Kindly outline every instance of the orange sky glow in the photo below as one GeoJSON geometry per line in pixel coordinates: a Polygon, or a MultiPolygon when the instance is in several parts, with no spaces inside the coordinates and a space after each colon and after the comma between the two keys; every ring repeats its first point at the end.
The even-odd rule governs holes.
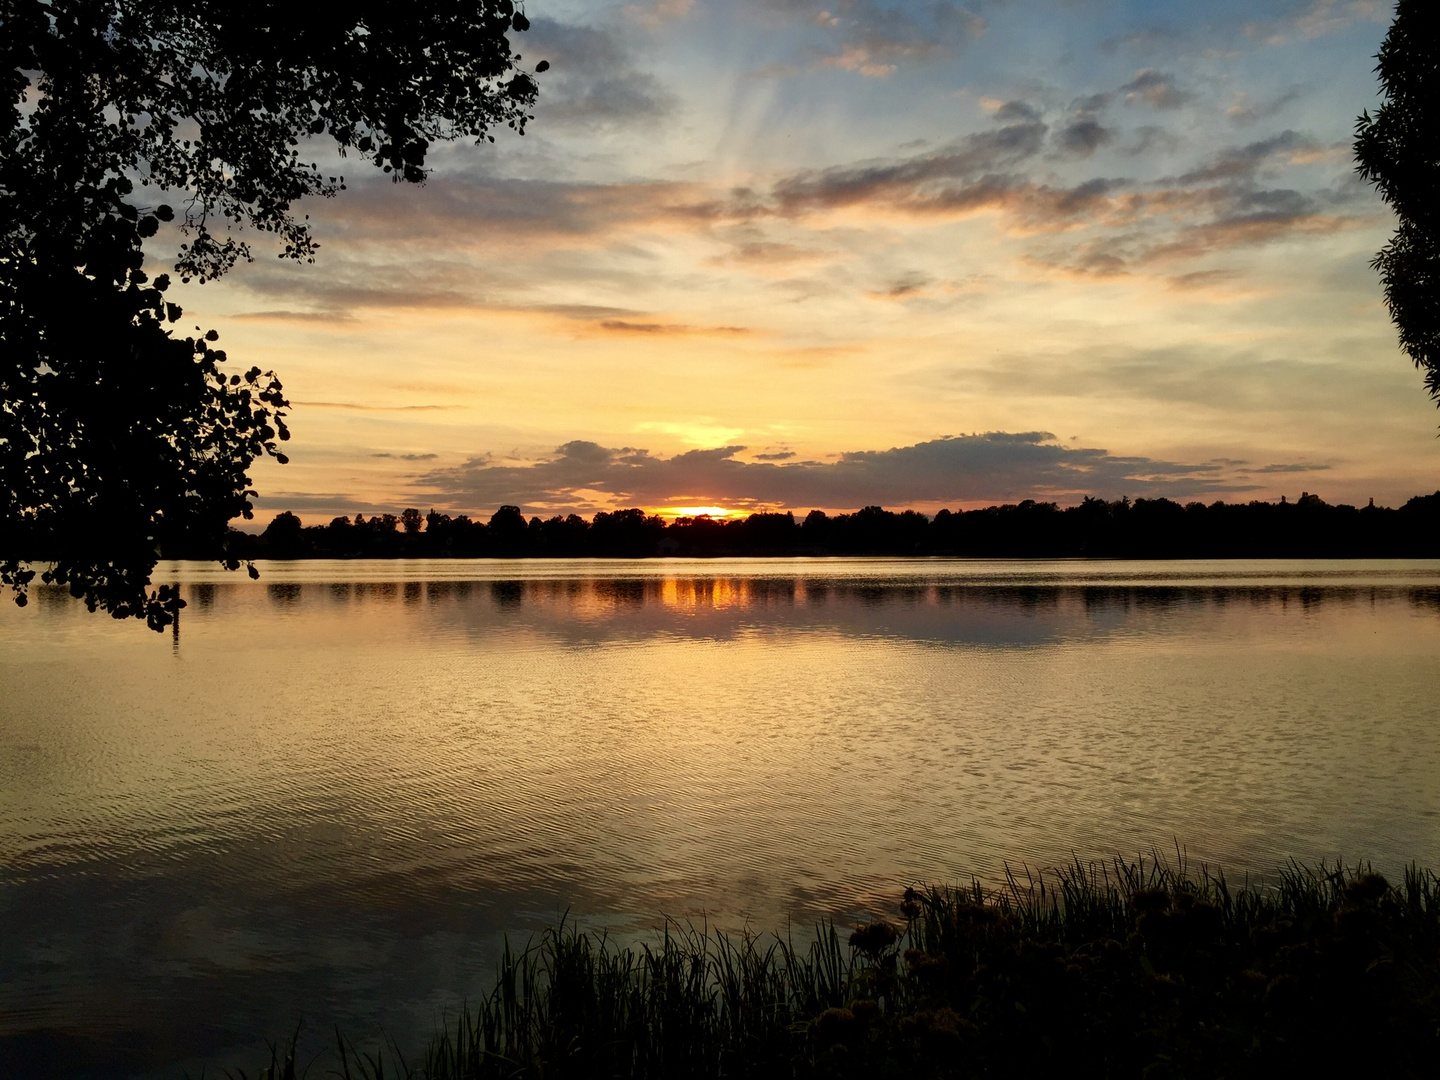
{"type": "Polygon", "coordinates": [[[1394,223],[1350,165],[1354,117],[1377,103],[1373,61],[1391,6],[1331,0],[1177,3],[736,2],[656,3],[529,3],[525,61],[550,60],[530,133],[484,146],[437,146],[425,186],[395,185],[348,162],[346,193],[309,208],[323,245],[313,267],[261,257],[220,282],[185,290],[187,318],[218,329],[230,356],[277,370],[294,404],[289,464],[257,467],[257,525],[288,509],[310,524],[413,506],[484,517],[504,503],[544,517],[636,506],[671,517],[778,510],[967,507],[1031,498],[1071,503],[1086,495],[1238,501],[1315,491],[1328,501],[1393,504],[1440,487],[1437,413],[1395,340],[1369,260],[1394,223]]]}

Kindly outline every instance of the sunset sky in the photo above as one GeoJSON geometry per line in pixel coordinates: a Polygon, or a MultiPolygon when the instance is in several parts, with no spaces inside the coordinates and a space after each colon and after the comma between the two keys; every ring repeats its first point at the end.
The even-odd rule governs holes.
{"type": "Polygon", "coordinates": [[[313,267],[262,256],[222,281],[184,292],[188,318],[219,329],[233,359],[277,369],[294,404],[289,466],[258,465],[259,523],[288,508],[310,523],[413,506],[486,517],[503,502],[543,515],[617,508],[952,508],[1031,498],[1072,502],[1085,495],[1243,500],[1316,492],[1328,501],[1393,504],[1440,487],[1440,417],[1394,337],[1369,260],[1394,223],[1352,170],[1350,140],[1357,114],[1378,104],[1373,66],[1393,5],[1333,0],[1247,2],[666,0],[626,3],[530,0],[531,32],[513,38],[526,66],[549,60],[529,134],[438,148],[426,186],[395,185],[352,159],[340,197],[308,207],[324,245],[313,267]]]}

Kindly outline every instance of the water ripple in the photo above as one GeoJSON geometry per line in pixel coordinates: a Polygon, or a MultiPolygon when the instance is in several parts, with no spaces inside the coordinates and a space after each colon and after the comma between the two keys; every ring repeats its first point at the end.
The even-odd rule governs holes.
{"type": "Polygon", "coordinates": [[[652,561],[641,563],[272,564],[255,585],[189,565],[166,569],[188,595],[180,643],[86,613],[43,589],[30,609],[0,613],[0,918],[0,1040],[104,1029],[126,1045],[156,1046],[154,1064],[234,1063],[237,1046],[285,1030],[297,1017],[423,1035],[441,1006],[483,986],[503,931],[524,935],[563,913],[628,932],[665,914],[763,928],[887,908],[906,883],[980,875],[1174,843],[1233,871],[1268,870],[1288,855],[1440,864],[1440,729],[1432,722],[1440,675],[1440,564],[1183,564],[860,560],[652,561]]]}

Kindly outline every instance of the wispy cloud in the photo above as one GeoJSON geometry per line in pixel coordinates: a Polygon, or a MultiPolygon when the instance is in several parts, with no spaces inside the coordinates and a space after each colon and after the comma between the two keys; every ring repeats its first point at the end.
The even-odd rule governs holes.
{"type": "Polygon", "coordinates": [[[760,0],[760,8],[794,21],[810,32],[800,58],[812,67],[836,68],[876,79],[893,75],[902,65],[932,62],[955,55],[966,43],[985,34],[986,20],[970,6],[945,0],[905,4],[880,3],[875,0],[760,0]]]}
{"type": "Polygon", "coordinates": [[[459,405],[441,404],[379,405],[348,402],[320,401],[293,401],[295,407],[365,412],[420,412],[443,411],[459,409],[459,405]]]}
{"type": "Polygon", "coordinates": [[[1248,92],[1242,90],[1235,93],[1231,103],[1225,111],[1230,122],[1238,127],[1248,127],[1273,117],[1295,102],[1301,99],[1303,90],[1299,87],[1292,87],[1283,92],[1260,100],[1254,100],[1248,92]]]}
{"type": "Polygon", "coordinates": [[[744,334],[749,332],[747,328],[735,326],[714,326],[704,327],[681,323],[640,321],[613,318],[600,320],[597,325],[602,330],[616,333],[649,335],[744,334]]]}
{"type": "Polygon", "coordinates": [[[1188,172],[1177,178],[1180,185],[1189,186],[1217,180],[1252,180],[1263,167],[1279,165],[1294,158],[1313,154],[1321,145],[1315,140],[1291,130],[1286,130],[1273,136],[1241,146],[1221,149],[1206,165],[1188,172]]]}
{"type": "Polygon", "coordinates": [[[1271,464],[1247,470],[1259,474],[1283,474],[1327,471],[1331,469],[1331,465],[1323,464],[1289,463],[1291,464],[1271,464]]]}
{"type": "MultiPolygon", "coordinates": [[[[651,74],[638,68],[630,51],[613,32],[600,28],[565,23],[537,16],[527,35],[526,52],[551,63],[536,108],[536,122],[543,128],[556,126],[593,131],[597,127],[655,122],[675,108],[678,99],[651,74]]],[[[644,16],[637,11],[638,19],[656,24],[685,13],[673,0],[668,4],[652,5],[644,16]]]]}
{"type": "Polygon", "coordinates": [[[1097,150],[1115,141],[1116,135],[1115,131],[1102,125],[1098,120],[1088,116],[1081,116],[1069,122],[1056,133],[1056,143],[1064,152],[1082,157],[1090,157],[1097,150]]]}
{"type": "Polygon", "coordinates": [[[646,0],[624,4],[622,11],[629,20],[651,29],[659,28],[670,22],[684,18],[690,14],[694,8],[694,0],[646,0]]]}
{"type": "MultiPolygon", "coordinates": [[[[324,231],[326,274],[305,274],[287,266],[256,267],[243,280],[267,305],[243,317],[256,321],[340,321],[365,308],[460,309],[551,315],[600,335],[710,335],[748,333],[753,327],[711,323],[682,308],[649,307],[660,285],[681,285],[688,296],[710,276],[718,288],[728,272],[784,278],[792,296],[847,287],[836,267],[847,258],[871,258],[885,230],[897,222],[957,222],[988,215],[1002,232],[1016,262],[1081,276],[1159,273],[1179,279],[1174,263],[1351,227],[1376,213],[1353,185],[1337,184],[1334,145],[1293,129],[1213,150],[1172,176],[1144,176],[1143,144],[1165,145],[1166,129],[1145,124],[1128,137],[1103,119],[1114,95],[1099,93],[1074,98],[1055,127],[1035,103],[1013,98],[989,103],[993,125],[937,146],[822,167],[792,169],[727,187],[691,180],[525,180],[475,173],[446,173],[400,198],[390,183],[365,182],[343,196],[324,231]],[[687,266],[656,264],[645,244],[673,252],[683,237],[704,255],[687,266]],[[1117,162],[1113,149],[1134,159],[1136,175],[1102,174],[1088,159],[1117,162]],[[628,305],[583,302],[599,282],[628,305]],[[283,315],[269,305],[283,297],[283,315]],[[302,297],[314,310],[297,310],[302,297]]],[[[849,274],[855,294],[898,299],[938,275],[906,268],[884,284],[849,274]]],[[[1143,84],[1151,90],[1171,84],[1158,78],[1143,84]]]]}
{"type": "Polygon", "coordinates": [[[319,511],[333,513],[337,511],[379,513],[395,511],[393,506],[379,504],[347,492],[278,491],[271,493],[262,493],[253,500],[257,510],[262,512],[299,511],[319,511]]]}
{"type": "MultiPolygon", "coordinates": [[[[731,271],[786,277],[801,294],[820,285],[802,275],[874,250],[873,236],[898,220],[953,222],[989,215],[1015,246],[1019,260],[1079,274],[1147,273],[1149,267],[1351,227],[1375,210],[1356,202],[1357,188],[1334,184],[1333,146],[1294,129],[1212,151],[1176,176],[1084,175],[1085,161],[1112,146],[1134,157],[1140,151],[1099,118],[1110,99],[1103,93],[1076,99],[1056,129],[1034,104],[1014,99],[993,104],[994,125],[933,148],[818,168],[800,168],[727,189],[694,181],[526,181],[477,173],[441,175],[400,199],[389,183],[362,183],[341,202],[325,231],[327,273],[302,274],[287,266],[256,267],[245,274],[246,285],[269,302],[307,300],[314,311],[264,309],[244,316],[253,320],[339,321],[364,308],[462,309],[551,314],[567,322],[588,322],[594,334],[664,335],[744,333],[748,327],[706,323],[683,311],[646,308],[656,283],[638,238],[669,247],[677,237],[691,237],[709,254],[688,269],[692,282],[731,271]],[[614,295],[641,301],[630,306],[555,300],[566,283],[570,293],[605,280],[614,295]]],[[[914,272],[883,286],[856,282],[859,293],[892,298],[916,291],[914,272]]],[[[1143,127],[1136,137],[1163,142],[1164,128],[1143,127]]]]}
{"type": "Polygon", "coordinates": [[[328,217],[323,232],[334,240],[349,243],[373,241],[406,241],[429,250],[486,245],[511,245],[522,240],[532,244],[555,239],[569,240],[606,234],[657,222],[704,222],[735,211],[735,199],[697,184],[668,181],[606,182],[508,178],[477,172],[457,172],[434,176],[423,188],[404,190],[374,176],[354,184],[328,217]]]}
{"type": "Polygon", "coordinates": [[[1175,110],[1192,100],[1192,95],[1179,87],[1173,75],[1152,69],[1141,69],[1132,80],[1119,88],[1128,104],[1142,103],[1158,110],[1175,110]]]}
{"type": "Polygon", "coordinates": [[[980,193],[1012,187],[1005,173],[1040,154],[1048,128],[1039,120],[1027,119],[995,129],[973,134],[941,150],[901,158],[877,160],[819,170],[805,170],[780,180],[771,188],[774,201],[781,213],[796,214],[809,210],[878,202],[915,208],[945,204],[982,203],[990,197],[980,193]]]}
{"type": "Polygon", "coordinates": [[[1357,22],[1383,23],[1387,21],[1393,9],[1393,4],[1370,0],[1311,0],[1280,16],[1248,22],[1244,28],[1250,37],[1272,45],[1283,45],[1295,40],[1309,40],[1344,31],[1357,22]]]}

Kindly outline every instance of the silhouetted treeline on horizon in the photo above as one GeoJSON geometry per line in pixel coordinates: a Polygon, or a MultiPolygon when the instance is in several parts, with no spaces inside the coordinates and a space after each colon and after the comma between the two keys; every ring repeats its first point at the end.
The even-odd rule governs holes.
{"type": "MultiPolygon", "coordinates": [[[[597,513],[589,522],[577,515],[525,518],[518,507],[504,505],[485,522],[407,508],[401,515],[338,517],[326,525],[305,526],[294,513],[280,513],[260,535],[234,534],[240,553],[252,558],[355,557],[570,557],[898,555],[930,556],[1171,558],[1358,557],[1440,557],[1440,493],[1412,498],[1400,508],[1334,506],[1307,492],[1297,501],[1181,504],[1167,499],[1105,500],[1090,497],[1070,508],[1031,500],[969,511],[942,510],[932,517],[910,510],[895,513],[874,505],[850,514],[757,513],[743,519],[680,518],[669,522],[636,509],[597,513]]],[[[185,557],[185,550],[166,550],[168,557],[185,557]]]]}

